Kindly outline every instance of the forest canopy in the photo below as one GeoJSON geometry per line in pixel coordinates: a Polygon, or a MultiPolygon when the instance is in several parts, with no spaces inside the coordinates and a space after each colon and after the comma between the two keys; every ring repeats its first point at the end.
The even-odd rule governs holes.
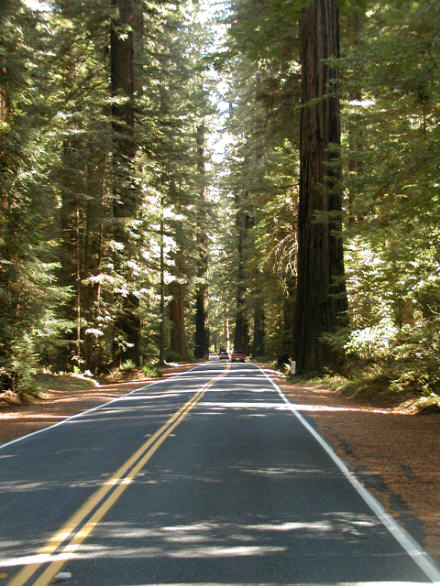
{"type": "Polygon", "coordinates": [[[3,0],[0,21],[0,388],[32,390],[32,375],[39,370],[102,373],[174,361],[203,359],[222,348],[241,350],[256,359],[296,363],[299,372],[357,374],[381,380],[396,390],[411,388],[430,395],[440,389],[439,343],[440,319],[440,8],[437,1],[235,0],[214,3],[201,0],[49,0],[45,1],[3,0]]]}

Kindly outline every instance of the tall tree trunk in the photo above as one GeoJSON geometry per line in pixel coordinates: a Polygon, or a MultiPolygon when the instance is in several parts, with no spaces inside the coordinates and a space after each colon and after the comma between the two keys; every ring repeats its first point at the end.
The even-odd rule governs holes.
{"type": "MultiPolygon", "coordinates": [[[[88,198],[85,212],[86,216],[83,252],[83,269],[84,277],[88,278],[93,275],[98,275],[101,269],[105,214],[104,201],[104,189],[106,153],[95,153],[95,157],[88,162],[87,169],[87,190],[88,198]]],[[[97,372],[100,366],[100,348],[101,344],[100,337],[96,332],[102,325],[100,321],[100,284],[88,282],[82,285],[82,295],[83,313],[86,319],[82,334],[83,346],[82,350],[86,368],[92,372],[97,372]]],[[[96,147],[90,140],[89,152],[96,152],[96,147]]]]}
{"type": "MultiPolygon", "coordinates": [[[[57,367],[61,370],[72,369],[72,360],[79,366],[78,316],[80,318],[80,289],[78,280],[81,272],[79,254],[79,229],[80,209],[79,194],[82,193],[81,175],[83,162],[80,154],[83,149],[82,140],[82,122],[76,107],[71,112],[70,123],[63,134],[63,143],[61,175],[61,206],[59,211],[60,215],[60,243],[58,253],[60,264],[58,271],[59,285],[70,289],[70,296],[62,306],[63,318],[69,322],[70,329],[66,334],[62,345],[57,354],[57,367]]],[[[77,63],[74,46],[69,46],[60,56],[61,69],[64,73],[62,83],[63,90],[67,92],[76,85],[77,72],[76,67],[77,63]]],[[[66,19],[70,18],[68,0],[60,0],[61,13],[66,19]]]]}
{"type": "Polygon", "coordinates": [[[338,353],[320,339],[323,333],[334,331],[338,323],[338,318],[347,308],[344,277],[343,248],[341,233],[340,142],[340,109],[335,84],[338,74],[327,65],[325,59],[339,57],[338,14],[335,0],[315,0],[303,11],[300,26],[301,59],[302,69],[301,152],[300,163],[300,196],[298,226],[298,273],[294,336],[294,358],[299,372],[321,371],[324,367],[337,368],[341,359],[338,353]]]}
{"type": "MultiPolygon", "coordinates": [[[[255,357],[264,355],[265,349],[265,325],[264,302],[264,293],[263,289],[264,283],[264,276],[262,272],[259,268],[255,268],[252,283],[253,292],[252,296],[254,309],[253,322],[252,355],[255,357]]],[[[255,143],[255,169],[258,170],[256,174],[258,184],[262,181],[261,171],[264,169],[263,163],[264,149],[264,119],[259,96],[261,95],[261,79],[258,71],[255,77],[254,139],[255,143]]],[[[258,211],[256,210],[252,219],[252,226],[259,222],[257,216],[258,211]]],[[[261,185],[255,185],[256,191],[261,190],[261,185]]]]}
{"type": "Polygon", "coordinates": [[[184,306],[185,300],[184,285],[174,280],[170,285],[170,294],[172,298],[169,305],[169,313],[171,325],[170,338],[170,351],[184,357],[186,353],[185,317],[184,306]]]}
{"type": "Polygon", "coordinates": [[[226,302],[225,304],[223,322],[223,338],[224,344],[223,344],[221,349],[226,349],[226,350],[229,355],[230,351],[230,326],[229,311],[229,307],[226,302]]]}
{"type": "MultiPolygon", "coordinates": [[[[116,136],[114,142],[114,157],[121,166],[121,172],[125,172],[126,168],[130,169],[136,150],[134,135],[134,112],[132,103],[134,90],[134,53],[133,30],[133,13],[132,0],[111,0],[116,15],[112,21],[111,32],[111,82],[113,96],[121,99],[115,101],[112,107],[113,121],[113,129],[116,136]]],[[[135,190],[131,189],[124,189],[120,186],[114,185],[117,190],[116,195],[120,196],[115,202],[115,210],[120,211],[126,210],[132,212],[136,210],[135,190]]]]}
{"type": "Polygon", "coordinates": [[[280,358],[292,359],[293,351],[293,332],[295,308],[296,280],[292,277],[286,282],[287,289],[287,293],[284,298],[282,312],[282,335],[280,341],[280,345],[278,353],[280,358]]]}
{"type": "Polygon", "coordinates": [[[252,357],[260,357],[264,356],[265,350],[265,318],[263,300],[260,294],[255,298],[253,331],[252,352],[252,357]]]}
{"type": "MultiPolygon", "coordinates": [[[[194,346],[194,354],[195,358],[203,358],[208,354],[209,342],[209,338],[206,318],[207,318],[208,285],[204,283],[200,283],[197,288],[196,299],[195,331],[194,346]]],[[[206,278],[206,271],[205,273],[203,278],[206,278]]]]}
{"type": "Polygon", "coordinates": [[[197,276],[198,280],[196,294],[196,310],[195,323],[194,356],[197,358],[203,358],[208,354],[209,348],[209,338],[207,324],[208,290],[207,280],[208,266],[208,237],[206,233],[207,227],[207,222],[206,203],[207,197],[205,161],[205,128],[201,124],[197,129],[197,165],[200,184],[200,189],[199,206],[197,218],[198,241],[197,276]]]}
{"type": "MultiPolygon", "coordinates": [[[[362,149],[363,142],[363,129],[360,115],[354,111],[349,118],[347,130],[349,147],[348,164],[348,172],[350,177],[356,177],[360,174],[362,167],[360,160],[360,153],[362,149]]],[[[361,29],[363,25],[362,10],[363,9],[359,8],[352,11],[349,20],[350,31],[352,39],[353,50],[357,53],[362,52],[361,41],[361,29]]],[[[356,220],[355,197],[355,189],[351,186],[347,194],[348,223],[352,226],[356,220]]],[[[350,90],[350,100],[359,101],[362,99],[361,81],[359,81],[350,90]]]]}
{"type": "MultiPolygon", "coordinates": [[[[59,282],[61,286],[70,288],[72,294],[63,307],[63,317],[71,323],[71,329],[64,340],[64,346],[59,350],[57,366],[61,369],[70,369],[72,360],[79,366],[80,348],[80,342],[78,335],[80,330],[81,300],[80,282],[81,278],[80,239],[80,204],[78,195],[81,191],[78,166],[79,152],[82,148],[77,134],[65,135],[63,148],[62,167],[61,194],[60,222],[61,234],[59,253],[60,267],[58,273],[59,282]]],[[[66,83],[70,82],[68,76],[66,83]]]]}
{"type": "Polygon", "coordinates": [[[165,365],[165,347],[166,343],[165,334],[165,267],[164,220],[164,205],[163,198],[161,198],[160,240],[160,314],[159,337],[159,365],[161,366],[165,365]]]}
{"type": "MultiPolygon", "coordinates": [[[[132,256],[133,252],[126,228],[127,223],[136,217],[137,205],[136,191],[133,180],[134,176],[133,165],[136,149],[134,130],[134,111],[133,107],[134,77],[133,9],[132,0],[111,0],[115,13],[111,28],[111,71],[112,93],[116,99],[112,108],[114,140],[113,147],[113,192],[114,200],[113,209],[115,220],[115,237],[124,247],[123,256],[116,264],[117,271],[123,271],[123,262],[132,256]]],[[[141,364],[140,333],[140,320],[137,314],[138,306],[138,299],[132,292],[123,298],[120,315],[115,324],[115,339],[121,341],[114,344],[114,361],[119,364],[124,360],[132,360],[136,366],[141,364]]]]}
{"type": "Polygon", "coordinates": [[[238,269],[237,274],[236,301],[236,313],[234,337],[234,350],[248,353],[249,341],[249,336],[247,315],[245,270],[246,260],[246,245],[248,222],[248,217],[245,212],[243,203],[247,198],[247,191],[245,188],[237,199],[237,214],[236,218],[237,234],[238,269]]]}
{"type": "MultiPolygon", "coordinates": [[[[5,123],[8,116],[8,84],[6,80],[8,73],[8,67],[4,64],[6,60],[6,51],[0,39],[0,58],[3,63],[0,67],[0,173],[1,180],[0,185],[0,248],[3,260],[9,261],[13,258],[9,248],[7,235],[10,231],[11,218],[10,214],[11,194],[7,184],[3,180],[4,176],[15,174],[9,159],[8,144],[8,127],[5,123]]],[[[12,321],[13,306],[9,292],[11,288],[11,278],[16,269],[13,264],[7,265],[0,263],[0,289],[3,293],[0,314],[0,363],[6,372],[0,375],[0,389],[13,388],[14,375],[10,368],[10,329],[12,321]]],[[[10,1],[4,4],[3,10],[10,9],[10,1]]]]}

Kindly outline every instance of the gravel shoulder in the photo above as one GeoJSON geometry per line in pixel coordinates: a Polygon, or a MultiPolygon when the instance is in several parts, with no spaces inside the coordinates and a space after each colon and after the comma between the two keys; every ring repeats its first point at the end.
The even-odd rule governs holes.
{"type": "MultiPolygon", "coordinates": [[[[310,418],[319,431],[333,447],[335,451],[368,489],[376,495],[390,513],[423,545],[431,556],[440,560],[440,415],[412,415],[394,408],[383,408],[373,407],[359,400],[348,398],[322,385],[296,384],[286,382],[284,378],[268,371],[300,412],[310,418]]],[[[85,390],[50,391],[44,401],[28,405],[13,405],[0,410],[0,445],[59,422],[67,417],[115,399],[158,379],[141,379],[103,385],[85,390]]],[[[174,376],[191,365],[183,365],[178,368],[169,368],[164,371],[164,377],[174,376]]]]}

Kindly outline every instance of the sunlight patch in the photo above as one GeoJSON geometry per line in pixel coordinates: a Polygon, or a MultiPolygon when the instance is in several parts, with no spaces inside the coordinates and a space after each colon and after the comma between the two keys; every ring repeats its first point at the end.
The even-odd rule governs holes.
{"type": "Polygon", "coordinates": [[[173,552],[169,552],[167,555],[174,558],[198,558],[221,557],[234,557],[257,556],[261,556],[278,552],[286,551],[288,547],[264,546],[232,546],[228,547],[216,546],[198,546],[197,549],[183,549],[173,552]]]}

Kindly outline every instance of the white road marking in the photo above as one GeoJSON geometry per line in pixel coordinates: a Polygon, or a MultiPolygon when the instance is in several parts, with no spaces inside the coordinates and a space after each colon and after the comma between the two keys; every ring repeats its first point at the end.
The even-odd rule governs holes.
{"type": "MultiPolygon", "coordinates": [[[[173,377],[163,379],[145,384],[133,390],[126,394],[94,407],[71,416],[67,417],[61,421],[25,435],[0,445],[0,450],[26,439],[62,425],[75,419],[91,413],[108,406],[116,402],[121,401],[133,394],[137,392],[155,385],[167,382],[170,380],[175,380],[173,377]]],[[[201,365],[198,365],[189,369],[184,372],[189,372],[199,367],[201,365]]]]}
{"type": "Polygon", "coordinates": [[[397,522],[391,515],[387,513],[382,505],[361,483],[356,477],[347,467],[327,442],[307,421],[298,411],[295,405],[291,403],[279,386],[259,367],[258,367],[263,374],[276,390],[284,402],[299,421],[316,440],[333,461],[360,496],[386,528],[422,571],[434,584],[440,584],[440,572],[436,567],[432,559],[418,542],[402,527],[397,522]]]}

